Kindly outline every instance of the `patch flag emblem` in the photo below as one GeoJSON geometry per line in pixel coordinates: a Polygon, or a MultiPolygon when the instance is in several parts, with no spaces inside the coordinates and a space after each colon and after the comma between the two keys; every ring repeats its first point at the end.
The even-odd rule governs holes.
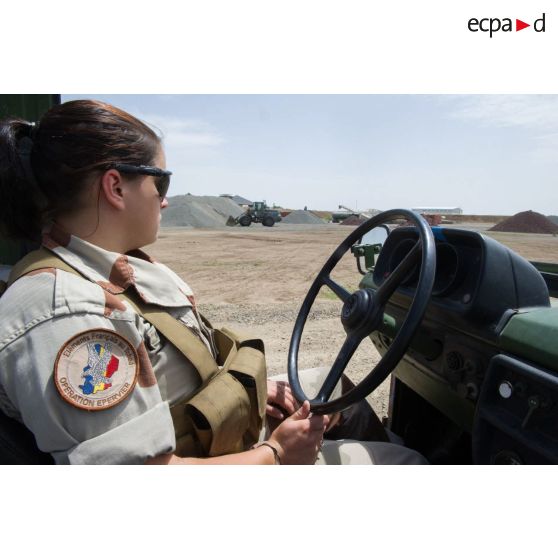
{"type": "Polygon", "coordinates": [[[83,369],[84,384],[79,387],[85,395],[95,394],[99,391],[103,391],[112,387],[111,378],[114,373],[118,370],[119,364],[119,359],[112,354],[112,346],[108,341],[103,345],[96,343],[89,343],[87,346],[89,355],[88,364],[83,369]]]}
{"type": "Polygon", "coordinates": [[[77,408],[93,411],[103,410],[117,405],[131,393],[135,386],[139,370],[139,361],[137,353],[128,340],[111,330],[97,329],[83,332],[69,339],[60,350],[56,360],[54,374],[55,385],[62,398],[77,408]]]}

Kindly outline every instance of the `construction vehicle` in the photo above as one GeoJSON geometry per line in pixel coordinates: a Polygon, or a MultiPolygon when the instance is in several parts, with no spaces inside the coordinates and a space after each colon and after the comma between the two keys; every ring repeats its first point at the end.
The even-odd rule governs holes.
{"type": "Polygon", "coordinates": [[[239,224],[244,227],[249,226],[253,223],[262,223],[263,226],[270,227],[274,226],[275,223],[281,221],[282,219],[279,211],[271,209],[267,206],[265,201],[255,202],[247,209],[247,211],[235,219],[235,224],[239,224]]]}
{"type": "Polygon", "coordinates": [[[366,212],[360,212],[358,211],[342,205],[337,206],[339,209],[343,209],[354,215],[361,216],[367,219],[371,218],[372,216],[370,213],[366,212]]]}
{"type": "Polygon", "coordinates": [[[368,219],[372,217],[372,214],[365,212],[360,212],[358,211],[343,205],[339,205],[337,208],[344,211],[336,212],[332,213],[332,222],[337,223],[342,221],[352,216],[361,217],[368,219]]]}
{"type": "Polygon", "coordinates": [[[339,223],[352,216],[354,216],[358,217],[358,214],[350,212],[343,211],[341,212],[333,212],[332,215],[332,223],[339,223]]]}

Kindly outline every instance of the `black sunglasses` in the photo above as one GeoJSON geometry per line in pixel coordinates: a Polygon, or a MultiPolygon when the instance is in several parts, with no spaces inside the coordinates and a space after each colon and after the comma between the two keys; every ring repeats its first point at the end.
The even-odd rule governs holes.
{"type": "Polygon", "coordinates": [[[139,165],[134,165],[122,163],[114,163],[108,168],[112,168],[126,174],[136,174],[147,175],[155,177],[155,186],[162,201],[165,198],[170,185],[170,177],[173,173],[170,171],[161,169],[153,166],[139,165]]]}

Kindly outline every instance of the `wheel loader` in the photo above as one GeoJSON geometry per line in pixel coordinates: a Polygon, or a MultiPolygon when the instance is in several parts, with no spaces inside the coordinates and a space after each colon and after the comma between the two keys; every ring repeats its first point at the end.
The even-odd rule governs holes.
{"type": "Polygon", "coordinates": [[[260,202],[254,202],[247,210],[247,211],[235,219],[231,224],[238,224],[244,227],[249,226],[253,223],[262,223],[263,226],[269,227],[273,226],[282,219],[279,211],[271,209],[267,206],[265,201],[260,202]]]}

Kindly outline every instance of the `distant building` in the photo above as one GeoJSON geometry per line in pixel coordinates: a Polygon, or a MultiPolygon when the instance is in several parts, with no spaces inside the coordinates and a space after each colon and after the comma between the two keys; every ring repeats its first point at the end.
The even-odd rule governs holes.
{"type": "Polygon", "coordinates": [[[417,208],[412,208],[412,212],[413,211],[420,214],[428,214],[451,215],[463,215],[463,210],[459,207],[415,207],[417,208]]]}
{"type": "Polygon", "coordinates": [[[223,194],[221,194],[220,197],[225,197],[230,199],[238,205],[241,206],[250,206],[254,203],[253,202],[247,199],[237,195],[223,194]]]}

